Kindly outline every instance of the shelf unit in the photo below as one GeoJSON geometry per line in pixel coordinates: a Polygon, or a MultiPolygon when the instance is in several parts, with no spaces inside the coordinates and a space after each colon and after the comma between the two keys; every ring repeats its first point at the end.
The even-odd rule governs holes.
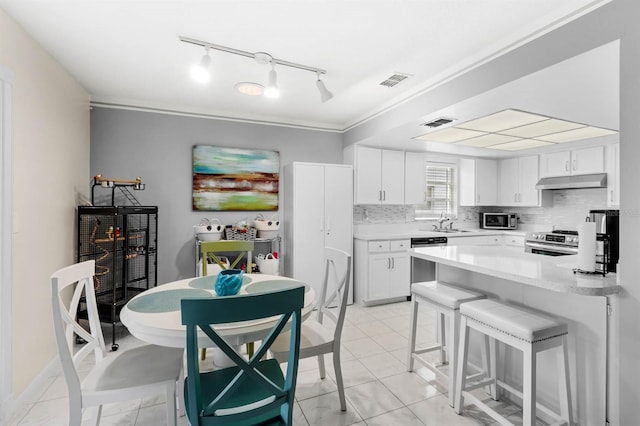
{"type": "MultiPolygon", "coordinates": [[[[253,239],[254,243],[254,250],[251,252],[254,259],[257,254],[266,254],[275,251],[281,254],[281,237],[279,236],[273,238],[259,238],[253,239]]],[[[201,258],[200,253],[200,244],[201,242],[196,236],[195,241],[195,276],[201,276],[202,271],[200,262],[201,258]]],[[[238,265],[247,265],[247,260],[245,259],[238,265]]],[[[281,259],[278,274],[282,269],[282,261],[281,259]]],[[[227,241],[226,239],[221,241],[227,241]]]]}
{"type": "MultiPolygon", "coordinates": [[[[157,235],[158,229],[157,218],[158,208],[154,206],[79,206],[78,211],[78,262],[95,260],[96,264],[94,277],[98,309],[101,322],[108,322],[112,324],[112,350],[117,350],[115,331],[121,309],[130,299],[141,292],[157,285],[157,235]]],[[[79,317],[86,316],[86,305],[81,302],[79,317]]]]}

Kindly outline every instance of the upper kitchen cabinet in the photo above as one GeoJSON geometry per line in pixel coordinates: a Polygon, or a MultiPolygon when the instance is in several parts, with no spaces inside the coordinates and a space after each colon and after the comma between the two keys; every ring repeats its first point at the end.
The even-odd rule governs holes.
{"type": "Polygon", "coordinates": [[[461,206],[492,206],[497,205],[497,164],[496,160],[480,159],[461,159],[459,165],[459,174],[460,180],[459,197],[461,206]]]}
{"type": "Polygon", "coordinates": [[[424,204],[426,200],[426,157],[424,153],[414,152],[405,152],[405,170],[404,193],[404,200],[405,204],[424,204]]]}
{"type": "Polygon", "coordinates": [[[563,176],[572,175],[598,173],[604,172],[604,146],[597,146],[595,147],[584,148],[568,151],[564,151],[541,154],[541,177],[563,176]]]}
{"type": "Polygon", "coordinates": [[[403,151],[398,151],[356,146],[353,155],[353,163],[355,170],[355,204],[404,204],[404,181],[405,177],[404,168],[405,155],[403,151]]]}
{"type": "Polygon", "coordinates": [[[539,179],[539,158],[537,155],[505,159],[499,161],[499,187],[498,204],[502,206],[540,206],[540,191],[534,188],[539,179]]]}
{"type": "Polygon", "coordinates": [[[606,147],[607,181],[607,186],[608,190],[607,197],[607,205],[610,207],[618,207],[620,203],[620,163],[619,144],[613,144],[606,147]]]}

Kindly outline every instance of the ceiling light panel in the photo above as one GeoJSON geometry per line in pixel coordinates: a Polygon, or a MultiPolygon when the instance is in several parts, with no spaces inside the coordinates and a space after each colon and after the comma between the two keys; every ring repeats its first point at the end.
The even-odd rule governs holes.
{"type": "Polygon", "coordinates": [[[541,136],[548,135],[553,133],[562,132],[579,128],[586,127],[585,125],[557,119],[548,119],[546,120],[527,125],[501,131],[502,134],[510,135],[525,138],[535,138],[541,136]]]}
{"type": "Polygon", "coordinates": [[[579,140],[603,136],[615,134],[618,132],[611,130],[589,126],[567,131],[548,135],[539,137],[537,139],[550,142],[559,143],[569,142],[579,140]]]}
{"type": "Polygon", "coordinates": [[[554,143],[537,140],[531,139],[522,139],[513,142],[503,143],[505,144],[494,145],[486,148],[492,149],[510,151],[524,150],[525,149],[533,148],[550,145],[554,143]]]}
{"type": "Polygon", "coordinates": [[[482,132],[471,130],[461,129],[453,127],[449,127],[438,131],[429,133],[415,138],[420,140],[437,142],[444,143],[452,143],[475,137],[484,135],[484,133],[482,132]]]}
{"type": "Polygon", "coordinates": [[[474,130],[488,132],[499,132],[503,130],[521,126],[549,119],[547,117],[538,115],[509,109],[484,117],[457,125],[457,127],[474,130]]]}
{"type": "Polygon", "coordinates": [[[485,135],[464,140],[460,142],[456,143],[456,145],[460,145],[480,147],[486,147],[513,141],[520,139],[520,138],[505,135],[495,134],[487,134],[485,135]]]}

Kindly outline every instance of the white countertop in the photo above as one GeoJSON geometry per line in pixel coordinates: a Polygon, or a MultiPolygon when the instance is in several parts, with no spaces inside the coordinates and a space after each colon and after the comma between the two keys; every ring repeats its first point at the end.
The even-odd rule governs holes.
{"type": "Polygon", "coordinates": [[[573,268],[577,267],[577,255],[553,257],[523,252],[521,249],[497,246],[436,246],[413,249],[409,250],[411,256],[466,270],[554,291],[584,295],[602,296],[620,293],[621,287],[616,282],[616,274],[610,273],[604,277],[596,275],[573,274],[573,268]]]}
{"type": "Polygon", "coordinates": [[[365,232],[354,232],[354,239],[367,240],[394,239],[408,239],[418,237],[435,237],[442,236],[450,238],[469,236],[513,235],[525,236],[525,231],[486,230],[482,229],[466,229],[459,232],[436,232],[429,230],[426,226],[421,229],[406,229],[381,226],[379,229],[370,229],[365,232]]]}

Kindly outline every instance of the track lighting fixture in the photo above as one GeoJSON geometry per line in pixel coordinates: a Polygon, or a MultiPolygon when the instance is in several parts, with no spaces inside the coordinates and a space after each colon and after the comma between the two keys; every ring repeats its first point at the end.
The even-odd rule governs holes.
{"type": "Polygon", "coordinates": [[[321,98],[321,102],[325,102],[329,100],[333,97],[333,95],[326,87],[324,83],[320,78],[320,74],[319,72],[315,74],[317,74],[317,78],[316,85],[320,93],[321,98]]]}
{"type": "MultiPolygon", "coordinates": [[[[264,96],[272,98],[276,98],[280,96],[280,91],[277,84],[277,73],[275,69],[275,64],[299,69],[316,73],[317,77],[316,86],[320,93],[322,102],[325,102],[333,97],[333,94],[326,88],[325,84],[320,78],[322,74],[326,74],[325,70],[274,58],[267,53],[261,52],[254,53],[214,44],[203,41],[180,36],[180,41],[205,47],[206,53],[197,67],[192,70],[192,77],[198,81],[205,82],[209,82],[209,70],[211,59],[209,56],[209,49],[213,49],[229,53],[254,59],[258,64],[271,64],[271,69],[268,75],[268,83],[264,91],[264,96]]],[[[242,83],[243,85],[252,84],[256,86],[261,86],[257,83],[242,83]]],[[[250,94],[257,94],[255,92],[250,94]]]]}
{"type": "Polygon", "coordinates": [[[210,79],[210,67],[211,59],[209,55],[209,47],[205,46],[205,54],[202,58],[200,62],[192,67],[191,71],[191,75],[194,80],[200,83],[208,83],[210,79]]]}
{"type": "Polygon", "coordinates": [[[280,96],[280,92],[277,86],[277,74],[275,70],[275,65],[272,60],[271,64],[272,68],[268,76],[268,84],[264,92],[264,96],[271,98],[277,98],[280,96]]]}

